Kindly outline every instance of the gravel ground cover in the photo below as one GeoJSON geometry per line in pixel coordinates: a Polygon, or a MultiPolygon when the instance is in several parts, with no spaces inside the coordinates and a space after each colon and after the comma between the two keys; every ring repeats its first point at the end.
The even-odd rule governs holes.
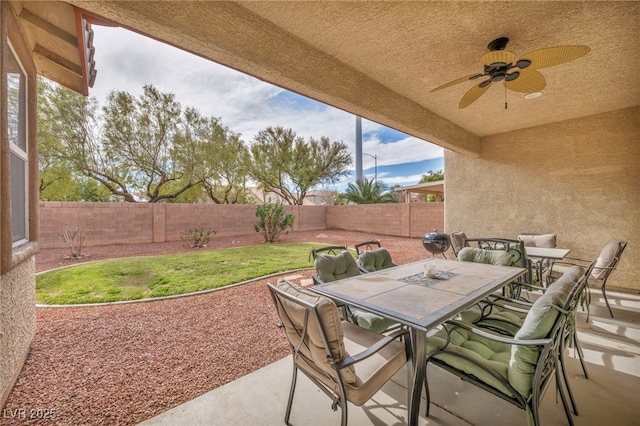
{"type": "MultiPolygon", "coordinates": [[[[30,413],[49,414],[52,418],[34,421],[3,415],[0,421],[2,425],[40,424],[53,425],[132,425],[157,415],[284,357],[290,353],[285,337],[275,325],[278,319],[265,283],[277,281],[277,276],[205,294],[158,301],[87,307],[37,308],[37,332],[24,367],[3,409],[4,414],[24,410],[28,417],[30,413]]],[[[396,263],[406,263],[431,256],[422,246],[421,240],[333,230],[290,233],[281,237],[281,242],[313,242],[319,244],[346,244],[352,247],[356,243],[375,238],[382,240],[382,245],[389,250],[396,263]]],[[[84,250],[88,255],[79,261],[67,259],[69,249],[45,249],[36,256],[36,269],[43,271],[80,262],[112,258],[188,252],[194,250],[182,242],[88,247],[84,250]]],[[[215,238],[202,251],[244,245],[262,244],[260,235],[215,238]]],[[[301,275],[310,276],[311,269],[301,275]]]]}

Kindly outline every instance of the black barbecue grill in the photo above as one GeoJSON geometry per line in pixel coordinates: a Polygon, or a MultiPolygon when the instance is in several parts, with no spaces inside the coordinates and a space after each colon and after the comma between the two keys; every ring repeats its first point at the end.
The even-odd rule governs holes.
{"type": "Polygon", "coordinates": [[[446,256],[444,253],[450,246],[450,242],[448,234],[438,232],[436,228],[433,232],[426,233],[422,239],[422,243],[424,247],[428,252],[432,253],[432,258],[441,253],[446,260],[446,256]]]}

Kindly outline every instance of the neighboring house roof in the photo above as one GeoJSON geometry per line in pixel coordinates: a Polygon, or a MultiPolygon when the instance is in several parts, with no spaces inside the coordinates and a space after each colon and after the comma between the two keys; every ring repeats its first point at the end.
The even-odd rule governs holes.
{"type": "Polygon", "coordinates": [[[412,194],[432,194],[438,196],[444,196],[445,186],[445,181],[443,180],[438,181],[423,183],[410,186],[398,187],[394,188],[394,191],[401,192],[405,194],[405,202],[410,202],[412,198],[412,194]]]}

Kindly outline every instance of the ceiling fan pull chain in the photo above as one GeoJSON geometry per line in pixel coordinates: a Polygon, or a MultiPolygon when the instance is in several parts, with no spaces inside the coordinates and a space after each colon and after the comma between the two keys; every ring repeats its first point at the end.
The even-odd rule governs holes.
{"type": "Polygon", "coordinates": [[[505,97],[505,111],[508,107],[507,102],[507,89],[505,85],[505,91],[504,89],[505,97]]]}

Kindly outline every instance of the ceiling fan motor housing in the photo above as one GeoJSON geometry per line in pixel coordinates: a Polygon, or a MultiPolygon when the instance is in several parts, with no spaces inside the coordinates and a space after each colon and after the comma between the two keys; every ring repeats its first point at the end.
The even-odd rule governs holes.
{"type": "Polygon", "coordinates": [[[508,42],[509,38],[505,37],[501,37],[497,39],[496,39],[489,43],[487,47],[491,51],[505,50],[508,42]]]}

